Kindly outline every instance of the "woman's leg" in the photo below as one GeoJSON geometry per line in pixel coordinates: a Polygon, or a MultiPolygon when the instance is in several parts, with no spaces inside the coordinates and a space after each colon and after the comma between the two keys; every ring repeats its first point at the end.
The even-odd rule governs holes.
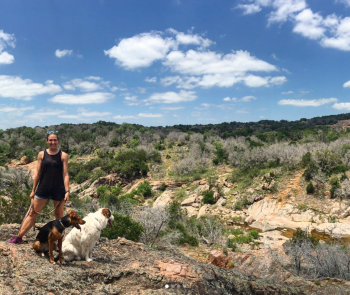
{"type": "MultiPolygon", "coordinates": [[[[36,217],[37,219],[38,214],[33,211],[33,208],[27,217],[23,222],[22,226],[18,234],[18,238],[22,238],[25,234],[35,223],[36,217]]],[[[46,203],[48,201],[45,199],[38,199],[34,197],[33,200],[33,205],[34,209],[36,212],[40,212],[46,203]]]]}
{"type": "MultiPolygon", "coordinates": [[[[63,217],[64,205],[65,204],[64,199],[59,206],[59,207],[56,208],[55,213],[55,219],[59,219],[63,217]]],[[[54,207],[56,207],[59,203],[61,201],[54,201],[54,207]]]]}

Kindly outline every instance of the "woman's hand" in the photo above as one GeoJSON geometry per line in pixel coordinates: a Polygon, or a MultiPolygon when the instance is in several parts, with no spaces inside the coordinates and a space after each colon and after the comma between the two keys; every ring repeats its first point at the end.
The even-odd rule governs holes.
{"type": "Polygon", "coordinates": [[[69,192],[66,192],[65,195],[65,199],[64,197],[65,202],[69,201],[69,192]]]}
{"type": "Polygon", "coordinates": [[[30,199],[33,199],[35,195],[35,191],[32,191],[30,195],[30,199]]]}

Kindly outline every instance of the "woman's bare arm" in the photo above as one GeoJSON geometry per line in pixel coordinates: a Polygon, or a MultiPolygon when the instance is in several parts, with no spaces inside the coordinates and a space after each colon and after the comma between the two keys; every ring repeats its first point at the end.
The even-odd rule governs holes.
{"type": "Polygon", "coordinates": [[[65,190],[66,191],[64,200],[67,201],[69,200],[69,182],[68,165],[68,154],[64,152],[62,152],[63,171],[63,178],[64,182],[65,190]]]}
{"type": "Polygon", "coordinates": [[[44,151],[40,151],[38,155],[37,162],[36,170],[34,178],[33,188],[31,193],[30,196],[31,199],[34,198],[36,189],[39,182],[41,171],[41,167],[43,156],[44,151]]]}

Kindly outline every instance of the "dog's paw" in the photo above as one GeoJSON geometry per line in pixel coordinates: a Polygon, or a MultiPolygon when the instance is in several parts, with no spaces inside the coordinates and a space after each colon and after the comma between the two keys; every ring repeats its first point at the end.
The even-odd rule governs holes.
{"type": "Polygon", "coordinates": [[[43,253],[41,253],[41,256],[44,257],[46,255],[43,253]]]}
{"type": "Polygon", "coordinates": [[[88,262],[90,262],[94,260],[90,258],[89,258],[85,260],[88,262]]]}

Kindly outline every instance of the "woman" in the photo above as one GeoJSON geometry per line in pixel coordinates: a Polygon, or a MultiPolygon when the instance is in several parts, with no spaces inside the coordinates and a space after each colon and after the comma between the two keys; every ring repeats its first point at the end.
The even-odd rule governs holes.
{"type": "Polygon", "coordinates": [[[33,189],[30,195],[33,206],[27,218],[23,220],[22,225],[17,236],[15,236],[7,243],[18,244],[24,243],[23,242],[22,238],[29,229],[33,226],[38,215],[48,200],[53,200],[55,208],[55,218],[58,219],[64,216],[63,215],[64,203],[69,200],[69,186],[68,163],[68,155],[57,148],[59,139],[56,131],[48,131],[46,138],[49,148],[43,151],[39,152],[38,157],[36,172],[34,179],[33,189]]]}

